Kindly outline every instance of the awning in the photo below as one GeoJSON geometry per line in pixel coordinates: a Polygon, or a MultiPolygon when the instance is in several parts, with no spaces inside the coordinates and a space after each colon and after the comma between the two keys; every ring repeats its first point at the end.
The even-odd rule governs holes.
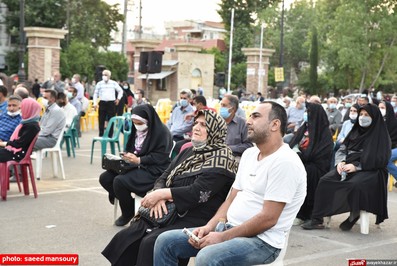
{"type": "MultiPolygon", "coordinates": [[[[176,71],[165,71],[158,73],[154,74],[150,74],[148,75],[148,79],[162,79],[174,73],[176,71]]],[[[142,75],[138,76],[138,79],[146,79],[147,74],[140,74],[142,75]]]]}

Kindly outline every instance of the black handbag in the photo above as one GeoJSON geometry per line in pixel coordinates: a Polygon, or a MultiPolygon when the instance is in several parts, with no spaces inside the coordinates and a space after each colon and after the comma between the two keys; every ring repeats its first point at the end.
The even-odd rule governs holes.
{"type": "Polygon", "coordinates": [[[104,154],[102,160],[102,168],[106,170],[112,171],[118,174],[124,174],[133,169],[141,167],[139,165],[139,164],[128,163],[124,161],[124,160],[117,156],[112,154],[104,154]]]}
{"type": "Polygon", "coordinates": [[[164,227],[170,225],[174,223],[176,219],[178,214],[177,213],[176,205],[172,202],[167,201],[169,202],[166,202],[166,205],[168,212],[167,214],[163,214],[162,218],[160,218],[150,217],[150,209],[142,206],[140,206],[138,210],[138,214],[139,214],[141,219],[145,220],[147,223],[153,227],[164,227]]]}

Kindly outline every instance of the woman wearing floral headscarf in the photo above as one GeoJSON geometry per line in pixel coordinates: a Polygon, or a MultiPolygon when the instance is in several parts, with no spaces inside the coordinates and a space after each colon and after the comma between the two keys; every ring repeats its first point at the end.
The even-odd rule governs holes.
{"type": "Polygon", "coordinates": [[[22,101],[21,106],[21,115],[22,117],[21,124],[18,125],[11,136],[9,142],[0,142],[0,147],[5,147],[4,149],[0,149],[0,162],[14,161],[18,161],[22,160],[25,156],[26,151],[28,150],[29,146],[40,130],[39,122],[41,107],[39,103],[33,99],[27,98],[22,101]]]}
{"type": "Polygon", "coordinates": [[[167,200],[175,203],[178,214],[185,214],[178,217],[173,224],[162,228],[152,228],[142,219],[132,222],[130,227],[121,231],[115,236],[102,253],[113,265],[153,265],[153,250],[156,239],[162,232],[174,229],[181,229],[185,227],[194,227],[206,224],[224,201],[234,180],[237,169],[237,164],[229,147],[225,143],[227,126],[223,118],[211,110],[203,110],[197,114],[193,128],[192,142],[193,146],[184,150],[173,160],[168,168],[156,182],[153,192],[147,194],[141,202],[143,206],[152,209],[158,215],[167,200]]]}

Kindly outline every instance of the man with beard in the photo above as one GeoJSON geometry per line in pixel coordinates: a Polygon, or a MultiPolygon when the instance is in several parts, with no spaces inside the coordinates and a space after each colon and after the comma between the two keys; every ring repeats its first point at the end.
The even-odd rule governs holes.
{"type": "Polygon", "coordinates": [[[248,134],[248,140],[256,144],[256,146],[248,149],[242,155],[236,178],[229,196],[219,209],[213,218],[204,226],[194,229],[193,233],[200,239],[196,242],[193,238],[189,238],[180,230],[174,230],[162,233],[156,240],[154,255],[154,265],[178,265],[178,260],[196,256],[195,265],[245,265],[268,264],[275,260],[285,245],[286,235],[289,231],[306,195],[306,174],[304,166],[298,156],[288,145],[283,143],[283,136],[286,130],[287,118],[285,108],[274,102],[268,101],[258,105],[247,120],[248,134]],[[219,219],[226,219],[226,230],[219,232],[214,232],[219,219]]]}

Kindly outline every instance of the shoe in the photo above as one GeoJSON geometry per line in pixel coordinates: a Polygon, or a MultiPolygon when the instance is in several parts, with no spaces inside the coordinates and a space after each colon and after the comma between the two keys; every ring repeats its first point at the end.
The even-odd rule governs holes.
{"type": "Polygon", "coordinates": [[[347,231],[351,230],[351,229],[358,220],[359,218],[359,216],[357,217],[352,221],[349,220],[349,216],[344,222],[342,222],[339,227],[342,231],[347,231]]]}
{"type": "Polygon", "coordinates": [[[109,202],[113,205],[114,205],[115,197],[115,196],[109,194],[108,196],[109,202]]]}
{"type": "Polygon", "coordinates": [[[17,182],[15,175],[14,175],[10,177],[9,181],[12,183],[17,182]]]}
{"type": "Polygon", "coordinates": [[[133,218],[125,218],[124,216],[120,216],[115,222],[115,225],[118,226],[123,226],[130,222],[130,220],[133,218]]]}
{"type": "Polygon", "coordinates": [[[320,229],[324,229],[325,227],[321,222],[321,224],[317,222],[312,220],[309,220],[307,221],[301,225],[302,228],[306,230],[320,229]]]}
{"type": "Polygon", "coordinates": [[[397,180],[394,184],[394,188],[395,186],[397,189],[397,180]]]}
{"type": "Polygon", "coordinates": [[[302,225],[305,221],[299,218],[295,218],[293,222],[293,226],[297,226],[302,225]]]}

